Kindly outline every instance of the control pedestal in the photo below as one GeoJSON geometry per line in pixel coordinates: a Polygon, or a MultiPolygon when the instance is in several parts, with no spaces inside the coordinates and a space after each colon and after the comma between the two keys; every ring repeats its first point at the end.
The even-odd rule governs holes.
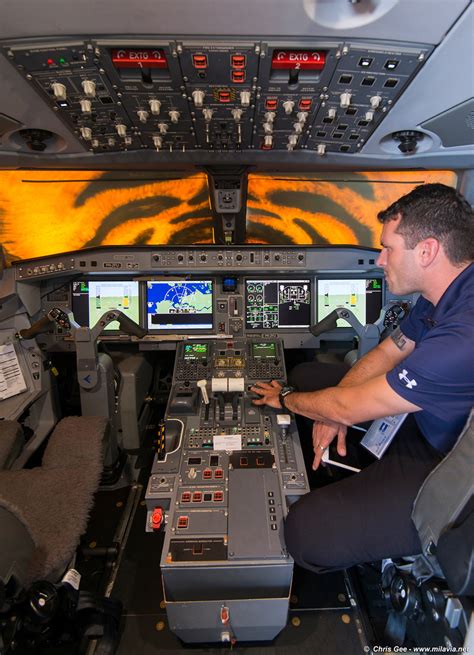
{"type": "Polygon", "coordinates": [[[283,521],[291,503],[309,491],[296,425],[292,417],[283,411],[253,405],[250,387],[259,379],[286,380],[282,344],[276,337],[264,342],[248,339],[225,342],[213,340],[178,343],[173,382],[160,442],[146,493],[148,531],[165,530],[161,567],[168,619],[171,630],[186,643],[272,640],[286,624],[294,562],[286,551],[283,534],[283,521]]]}

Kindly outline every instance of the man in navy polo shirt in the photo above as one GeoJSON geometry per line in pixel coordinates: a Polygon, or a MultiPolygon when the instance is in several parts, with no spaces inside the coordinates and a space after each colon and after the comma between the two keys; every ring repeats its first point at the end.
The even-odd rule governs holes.
{"type": "Polygon", "coordinates": [[[338,453],[346,455],[345,437],[349,425],[386,416],[409,413],[385,455],[358,474],[309,493],[291,507],[285,525],[286,544],[297,564],[317,571],[347,567],[359,563],[390,557],[400,557],[420,553],[421,545],[411,518],[412,505],[420,487],[427,475],[453,446],[474,403],[474,214],[466,200],[452,188],[439,184],[426,184],[418,187],[377,215],[383,226],[381,239],[382,249],[377,264],[382,267],[391,293],[401,296],[417,292],[421,294],[412,311],[394,333],[357,362],[335,386],[316,391],[314,369],[309,387],[307,365],[293,372],[293,379],[303,391],[284,389],[276,382],[259,382],[251,389],[262,397],[254,402],[287,409],[315,421],[313,429],[314,469],[318,468],[324,451],[336,436],[338,453]]]}

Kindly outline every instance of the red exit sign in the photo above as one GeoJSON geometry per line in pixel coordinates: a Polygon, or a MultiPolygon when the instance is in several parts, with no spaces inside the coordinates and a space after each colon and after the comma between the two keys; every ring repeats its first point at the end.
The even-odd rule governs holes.
{"type": "Polygon", "coordinates": [[[274,50],[272,58],[272,69],[281,69],[323,70],[326,60],[326,52],[314,50],[274,50]]]}
{"type": "Polygon", "coordinates": [[[160,49],[113,49],[111,52],[112,62],[116,68],[168,68],[167,62],[164,50],[160,49]]]}

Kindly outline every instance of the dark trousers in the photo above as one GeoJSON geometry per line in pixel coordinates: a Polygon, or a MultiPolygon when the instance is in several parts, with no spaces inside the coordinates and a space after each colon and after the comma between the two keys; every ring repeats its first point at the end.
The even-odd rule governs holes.
{"type": "MultiPolygon", "coordinates": [[[[381,460],[376,460],[359,473],[311,492],[292,505],[285,523],[285,540],[289,552],[300,566],[319,572],[327,570],[350,567],[356,564],[390,557],[394,558],[416,554],[421,551],[421,545],[411,517],[412,506],[420,487],[430,471],[441,461],[442,455],[429,444],[420,433],[413,416],[409,415],[381,460]]],[[[291,382],[302,390],[315,390],[337,384],[337,364],[326,371],[326,364],[300,364],[289,377],[291,382]],[[330,378],[330,383],[322,384],[330,378]]],[[[339,366],[339,380],[347,369],[339,366]]],[[[301,437],[312,439],[310,434],[301,437]]]]}

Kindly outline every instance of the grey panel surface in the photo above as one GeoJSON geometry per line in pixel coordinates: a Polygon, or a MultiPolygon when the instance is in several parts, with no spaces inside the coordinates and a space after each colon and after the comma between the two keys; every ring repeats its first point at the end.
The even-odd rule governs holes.
{"type": "Polygon", "coordinates": [[[131,3],[118,3],[114,0],[83,0],[79,3],[65,3],[61,0],[3,0],[2,5],[2,21],[0,25],[0,38],[10,38],[73,34],[88,34],[93,26],[96,33],[134,35],[160,32],[166,34],[208,34],[256,35],[286,34],[300,36],[333,36],[344,29],[356,38],[368,38],[377,33],[381,39],[414,40],[436,44],[468,5],[470,0],[378,0],[365,0],[352,4],[345,0],[280,0],[243,0],[237,4],[231,0],[200,0],[198,5],[187,0],[176,0],[172,3],[161,0],[144,0],[138,5],[131,3]]]}
{"type": "Polygon", "coordinates": [[[180,517],[189,517],[189,527],[184,529],[177,529],[176,532],[179,536],[181,534],[186,536],[193,535],[225,534],[227,527],[227,520],[225,511],[213,508],[208,510],[196,510],[176,512],[174,516],[174,525],[176,526],[180,517]]]}
{"type": "Polygon", "coordinates": [[[229,641],[222,636],[226,634],[230,637],[229,627],[222,624],[220,617],[221,609],[224,603],[228,607],[233,638],[239,641],[264,640],[271,640],[283,629],[287,621],[288,609],[288,599],[254,599],[248,600],[184,603],[167,603],[167,612],[170,629],[184,641],[188,643],[220,641],[229,641]]]}
{"type": "Polygon", "coordinates": [[[431,119],[422,124],[422,127],[437,134],[445,147],[450,147],[464,145],[474,145],[474,99],[471,99],[454,107],[431,119]]]}
{"type": "Polygon", "coordinates": [[[228,537],[229,558],[238,559],[262,559],[280,557],[285,557],[285,553],[282,538],[282,527],[283,517],[277,473],[275,469],[240,469],[229,471],[229,510],[228,537]],[[270,520],[274,516],[276,521],[270,520]],[[273,524],[277,529],[272,529],[273,524]]]}
{"type": "Polygon", "coordinates": [[[239,599],[260,598],[271,599],[287,597],[291,584],[293,567],[292,562],[266,565],[242,564],[237,562],[227,563],[226,566],[209,565],[205,562],[195,563],[186,563],[162,564],[162,568],[165,596],[167,601],[203,601],[223,599],[239,599]]]}

